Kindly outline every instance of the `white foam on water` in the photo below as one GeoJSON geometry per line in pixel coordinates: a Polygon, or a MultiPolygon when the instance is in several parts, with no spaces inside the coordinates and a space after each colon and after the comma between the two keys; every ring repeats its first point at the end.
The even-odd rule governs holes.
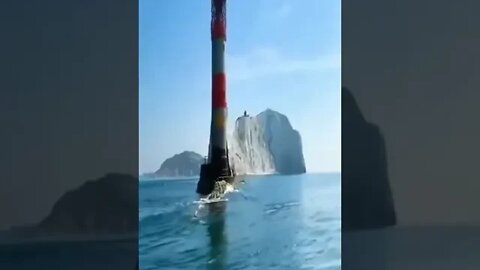
{"type": "Polygon", "coordinates": [[[235,187],[234,189],[233,185],[227,183],[226,185],[225,194],[230,193],[235,191],[235,187]]]}
{"type": "Polygon", "coordinates": [[[213,198],[215,199],[200,198],[199,200],[195,201],[193,201],[194,204],[198,204],[203,205],[207,204],[220,202],[227,201],[228,201],[228,198],[213,198]]]}
{"type": "Polygon", "coordinates": [[[206,205],[215,203],[224,202],[228,201],[228,198],[225,198],[226,194],[233,192],[239,192],[233,185],[222,180],[215,183],[214,190],[208,196],[192,202],[199,205],[195,212],[194,217],[203,217],[209,214],[206,209],[206,205]]]}

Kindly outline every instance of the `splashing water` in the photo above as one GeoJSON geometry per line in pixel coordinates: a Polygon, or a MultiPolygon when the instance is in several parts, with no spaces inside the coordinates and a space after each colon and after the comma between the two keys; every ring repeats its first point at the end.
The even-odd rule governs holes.
{"type": "Polygon", "coordinates": [[[201,198],[197,201],[193,202],[199,204],[199,206],[195,212],[194,217],[203,217],[207,215],[207,211],[206,205],[215,203],[224,202],[228,201],[228,198],[225,198],[226,194],[233,192],[239,192],[233,185],[223,180],[215,182],[214,190],[210,194],[203,198],[201,198]]]}

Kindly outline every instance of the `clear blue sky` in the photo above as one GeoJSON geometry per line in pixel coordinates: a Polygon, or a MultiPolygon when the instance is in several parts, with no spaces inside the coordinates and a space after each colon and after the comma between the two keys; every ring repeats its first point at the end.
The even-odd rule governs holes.
{"type": "MultiPolygon", "coordinates": [[[[286,115],[295,129],[301,133],[306,164],[308,172],[341,171],[341,110],[340,93],[341,71],[341,0],[227,0],[227,45],[226,50],[227,94],[229,110],[229,134],[236,118],[246,110],[254,116],[268,107],[286,115]]],[[[140,40],[139,65],[140,69],[139,128],[140,173],[155,171],[166,158],[186,150],[194,151],[203,155],[207,154],[210,121],[211,79],[210,0],[167,1],[163,0],[140,0],[140,40]]]]}

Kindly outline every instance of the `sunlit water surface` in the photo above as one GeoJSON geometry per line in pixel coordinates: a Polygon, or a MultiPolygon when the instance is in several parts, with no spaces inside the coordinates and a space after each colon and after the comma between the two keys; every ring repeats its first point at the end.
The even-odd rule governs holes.
{"type": "Polygon", "coordinates": [[[140,220],[139,245],[140,269],[325,269],[340,269],[340,230],[341,226],[340,215],[340,174],[306,174],[289,176],[257,176],[247,178],[245,183],[240,186],[239,191],[227,194],[228,201],[205,205],[209,211],[199,211],[198,197],[195,193],[197,179],[169,180],[146,180],[140,182],[140,220]],[[199,212],[198,218],[194,215],[199,212]]]}

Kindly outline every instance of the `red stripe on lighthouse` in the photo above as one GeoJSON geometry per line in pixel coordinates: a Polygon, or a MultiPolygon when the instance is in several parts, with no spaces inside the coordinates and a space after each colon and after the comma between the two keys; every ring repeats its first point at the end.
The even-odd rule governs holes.
{"type": "Polygon", "coordinates": [[[213,21],[212,30],[212,38],[216,39],[217,38],[221,38],[225,39],[226,37],[226,26],[223,20],[219,19],[217,19],[213,21]]]}
{"type": "Polygon", "coordinates": [[[212,91],[213,93],[212,98],[213,108],[226,108],[227,103],[226,102],[226,78],[225,74],[222,73],[220,74],[213,75],[212,82],[212,91]]]}

